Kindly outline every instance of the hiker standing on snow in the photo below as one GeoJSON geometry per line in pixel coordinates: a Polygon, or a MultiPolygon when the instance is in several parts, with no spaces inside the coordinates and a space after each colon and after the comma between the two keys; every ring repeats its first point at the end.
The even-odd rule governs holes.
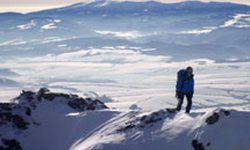
{"type": "Polygon", "coordinates": [[[192,105],[192,99],[194,91],[194,87],[193,68],[189,66],[185,69],[178,71],[177,75],[176,92],[176,98],[178,98],[178,102],[176,110],[180,112],[183,102],[185,96],[187,100],[186,113],[189,113],[191,109],[192,105]]]}

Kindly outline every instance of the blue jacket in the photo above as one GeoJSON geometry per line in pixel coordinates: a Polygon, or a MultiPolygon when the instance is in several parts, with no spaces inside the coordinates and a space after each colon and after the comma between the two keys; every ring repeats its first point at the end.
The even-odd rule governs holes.
{"type": "Polygon", "coordinates": [[[188,76],[187,71],[183,69],[184,70],[180,70],[177,75],[176,91],[179,92],[185,93],[194,92],[194,83],[193,74],[192,76],[188,76]]]}

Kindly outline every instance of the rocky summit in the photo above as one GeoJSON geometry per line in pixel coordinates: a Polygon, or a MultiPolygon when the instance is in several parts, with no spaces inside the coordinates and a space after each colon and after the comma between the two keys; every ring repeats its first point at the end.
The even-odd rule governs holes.
{"type": "Polygon", "coordinates": [[[59,103],[64,105],[56,105],[59,107],[65,107],[70,112],[77,112],[90,111],[104,109],[108,108],[104,103],[97,99],[87,98],[83,98],[76,95],[71,94],[57,93],[51,92],[45,88],[41,88],[38,92],[28,91],[23,91],[19,96],[15,98],[9,103],[0,103],[0,142],[0,150],[21,150],[23,149],[17,137],[23,136],[29,132],[29,129],[35,128],[43,123],[36,116],[39,112],[39,107],[47,102],[52,102],[45,105],[47,105],[55,103],[59,103]]]}

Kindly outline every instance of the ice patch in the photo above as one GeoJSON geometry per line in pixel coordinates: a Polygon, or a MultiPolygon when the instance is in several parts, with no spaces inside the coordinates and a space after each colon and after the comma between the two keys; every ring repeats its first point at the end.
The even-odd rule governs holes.
{"type": "Polygon", "coordinates": [[[185,31],[177,32],[177,34],[195,34],[196,35],[207,34],[213,31],[213,29],[204,29],[200,30],[198,29],[194,29],[196,30],[185,31]]]}
{"type": "Polygon", "coordinates": [[[225,22],[224,24],[219,27],[223,28],[230,27],[232,26],[240,28],[246,28],[250,27],[250,23],[249,18],[250,18],[250,14],[238,14],[234,16],[233,19],[231,19],[225,22]]]}
{"type": "Polygon", "coordinates": [[[15,40],[6,41],[2,43],[0,43],[0,46],[13,46],[27,44],[27,42],[25,41],[20,40],[22,39],[13,39],[15,40]]]}
{"type": "Polygon", "coordinates": [[[56,27],[55,23],[51,23],[44,25],[40,28],[46,30],[55,29],[56,27]]]}
{"type": "Polygon", "coordinates": [[[57,46],[60,48],[64,48],[68,46],[67,44],[61,44],[57,46]]]}
{"type": "MultiPolygon", "coordinates": [[[[42,44],[44,44],[56,42],[64,41],[72,39],[76,39],[78,37],[72,36],[74,37],[69,37],[65,38],[63,37],[53,36],[51,37],[47,37],[43,39],[38,39],[31,41],[34,42],[40,42],[40,40],[42,44]]],[[[65,46],[64,43],[63,46],[65,46]]]]}
{"type": "Polygon", "coordinates": [[[137,31],[129,31],[125,32],[117,31],[102,31],[98,30],[96,31],[95,32],[102,35],[109,35],[115,37],[124,39],[131,40],[139,38],[146,36],[142,34],[137,31]]]}
{"type": "Polygon", "coordinates": [[[50,23],[46,24],[42,26],[41,27],[42,32],[43,30],[47,30],[56,29],[57,28],[56,24],[61,23],[59,22],[63,22],[62,21],[58,19],[53,19],[55,20],[49,20],[50,23]]]}
{"type": "Polygon", "coordinates": [[[19,25],[16,27],[20,30],[24,30],[31,29],[31,28],[36,26],[37,24],[37,22],[35,20],[31,20],[29,23],[21,25],[19,25]]]}

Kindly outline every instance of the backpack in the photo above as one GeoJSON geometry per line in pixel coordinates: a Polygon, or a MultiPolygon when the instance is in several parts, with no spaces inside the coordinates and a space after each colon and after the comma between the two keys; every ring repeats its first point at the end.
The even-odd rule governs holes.
{"type": "Polygon", "coordinates": [[[177,74],[177,81],[181,81],[185,80],[186,74],[186,70],[182,69],[183,70],[179,70],[177,74]]]}

